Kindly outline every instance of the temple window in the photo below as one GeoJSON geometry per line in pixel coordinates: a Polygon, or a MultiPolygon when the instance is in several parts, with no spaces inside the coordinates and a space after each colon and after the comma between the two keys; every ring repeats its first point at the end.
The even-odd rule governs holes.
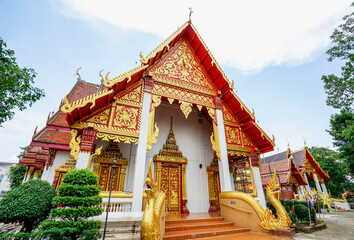
{"type": "Polygon", "coordinates": [[[252,193],[253,191],[252,178],[252,174],[251,169],[249,165],[248,160],[247,158],[243,158],[245,159],[236,160],[233,165],[232,172],[235,189],[235,191],[240,191],[246,193],[252,193]]]}

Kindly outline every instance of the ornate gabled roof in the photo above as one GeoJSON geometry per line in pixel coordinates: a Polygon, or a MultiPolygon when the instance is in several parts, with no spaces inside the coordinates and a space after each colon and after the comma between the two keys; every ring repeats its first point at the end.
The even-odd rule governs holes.
{"type": "Polygon", "coordinates": [[[70,125],[83,117],[112,102],[115,95],[141,79],[167,52],[183,39],[187,42],[207,74],[210,81],[216,88],[217,92],[221,94],[222,101],[226,104],[237,119],[239,120],[241,129],[248,135],[255,144],[259,151],[263,153],[273,150],[274,145],[274,141],[256,124],[254,115],[243,103],[233,90],[233,86],[228,79],[218,63],[208,48],[191,22],[189,21],[185,23],[155,49],[145,57],[141,53],[141,66],[135,68],[110,80],[107,73],[104,84],[107,88],[78,101],[71,103],[65,102],[61,109],[67,113],[67,120],[70,125]]]}
{"type": "Polygon", "coordinates": [[[308,163],[310,163],[315,170],[318,175],[323,179],[330,179],[329,175],[322,170],[319,164],[311,154],[308,149],[306,145],[304,148],[304,158],[303,167],[304,165],[303,171],[305,171],[308,163]]]}
{"type": "MultiPolygon", "coordinates": [[[[305,145],[304,149],[298,150],[300,151],[291,152],[289,148],[287,149],[289,150],[261,159],[262,167],[268,164],[275,163],[283,162],[284,161],[290,156],[290,152],[293,157],[293,158],[291,162],[293,171],[297,174],[297,172],[301,171],[301,173],[302,177],[306,169],[306,165],[308,165],[308,167],[312,167],[321,178],[325,179],[329,179],[329,177],[321,168],[319,164],[313,157],[306,146],[305,145]]],[[[312,178],[311,174],[307,176],[311,178],[312,180],[312,178]]],[[[301,180],[298,179],[300,182],[301,180]]]]}

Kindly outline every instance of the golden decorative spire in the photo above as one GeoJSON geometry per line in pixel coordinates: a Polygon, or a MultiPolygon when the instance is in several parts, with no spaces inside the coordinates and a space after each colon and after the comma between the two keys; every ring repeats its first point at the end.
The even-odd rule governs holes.
{"type": "Polygon", "coordinates": [[[188,9],[190,10],[188,23],[191,23],[191,16],[193,12],[191,7],[188,9]]]}
{"type": "Polygon", "coordinates": [[[101,83],[105,82],[104,81],[104,79],[102,75],[101,74],[103,70],[104,72],[104,69],[102,69],[99,73],[100,78],[101,76],[101,83]]]}
{"type": "Polygon", "coordinates": [[[307,143],[304,137],[304,148],[307,148],[307,143]]]}
{"type": "Polygon", "coordinates": [[[81,77],[79,73],[78,72],[82,67],[83,66],[79,67],[76,71],[76,75],[78,76],[77,81],[80,81],[81,79],[81,77]]]}

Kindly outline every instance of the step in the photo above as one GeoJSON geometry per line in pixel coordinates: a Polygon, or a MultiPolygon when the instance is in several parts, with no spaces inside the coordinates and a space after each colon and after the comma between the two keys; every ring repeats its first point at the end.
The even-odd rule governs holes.
{"type": "Polygon", "coordinates": [[[239,233],[249,232],[251,230],[248,228],[243,228],[231,226],[226,226],[228,227],[220,227],[201,229],[190,230],[180,231],[166,232],[163,238],[163,239],[168,240],[175,240],[190,239],[208,237],[226,235],[234,234],[239,233]]]}
{"type": "Polygon", "coordinates": [[[170,225],[171,224],[176,224],[183,223],[181,224],[195,223],[199,223],[216,222],[220,222],[224,221],[224,218],[222,217],[212,217],[210,218],[202,218],[188,219],[170,220],[166,220],[165,223],[166,227],[170,225]]]}
{"type": "Polygon", "coordinates": [[[250,233],[245,233],[233,234],[221,236],[212,237],[198,238],[201,240],[284,240],[288,239],[290,240],[291,238],[277,236],[273,236],[268,234],[257,233],[249,232],[250,233]]]}
{"type": "Polygon", "coordinates": [[[197,222],[181,223],[181,222],[174,224],[169,224],[169,225],[165,227],[165,232],[182,231],[190,230],[203,229],[209,228],[209,229],[213,228],[222,227],[230,227],[234,226],[233,222],[220,221],[217,221],[213,222],[197,222]]]}

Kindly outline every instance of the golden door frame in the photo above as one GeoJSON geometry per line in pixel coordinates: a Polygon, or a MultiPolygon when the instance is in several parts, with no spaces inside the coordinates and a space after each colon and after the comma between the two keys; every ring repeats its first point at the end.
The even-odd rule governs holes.
{"type": "MultiPolygon", "coordinates": [[[[115,171],[119,170],[118,175],[119,179],[117,185],[117,187],[118,191],[112,191],[111,197],[120,197],[122,192],[124,189],[125,180],[126,170],[128,163],[128,159],[124,158],[117,158],[115,171]]],[[[99,176],[99,182],[101,178],[100,173],[101,168],[105,165],[113,165],[113,157],[103,156],[96,156],[94,159],[94,164],[93,172],[99,176]]],[[[109,195],[109,191],[101,191],[100,196],[104,197],[108,197],[109,195]]],[[[111,176],[111,168],[109,169],[110,171],[109,176],[111,176]]],[[[109,177],[108,181],[110,182],[111,178],[109,177]]]]}
{"type": "Polygon", "coordinates": [[[181,195],[182,193],[181,200],[181,213],[189,213],[189,211],[186,205],[187,204],[186,183],[186,165],[189,161],[185,158],[175,157],[170,156],[168,157],[160,155],[156,155],[153,159],[154,159],[155,173],[155,181],[157,182],[157,186],[154,187],[158,189],[156,190],[161,190],[162,176],[162,169],[163,165],[172,164],[176,164],[180,165],[182,173],[181,176],[182,177],[181,182],[181,195]]]}
{"type": "Polygon", "coordinates": [[[208,212],[216,212],[221,209],[220,208],[219,195],[221,192],[219,176],[219,171],[217,163],[216,162],[216,166],[212,163],[207,168],[208,181],[209,197],[209,204],[210,204],[208,212]]]}

